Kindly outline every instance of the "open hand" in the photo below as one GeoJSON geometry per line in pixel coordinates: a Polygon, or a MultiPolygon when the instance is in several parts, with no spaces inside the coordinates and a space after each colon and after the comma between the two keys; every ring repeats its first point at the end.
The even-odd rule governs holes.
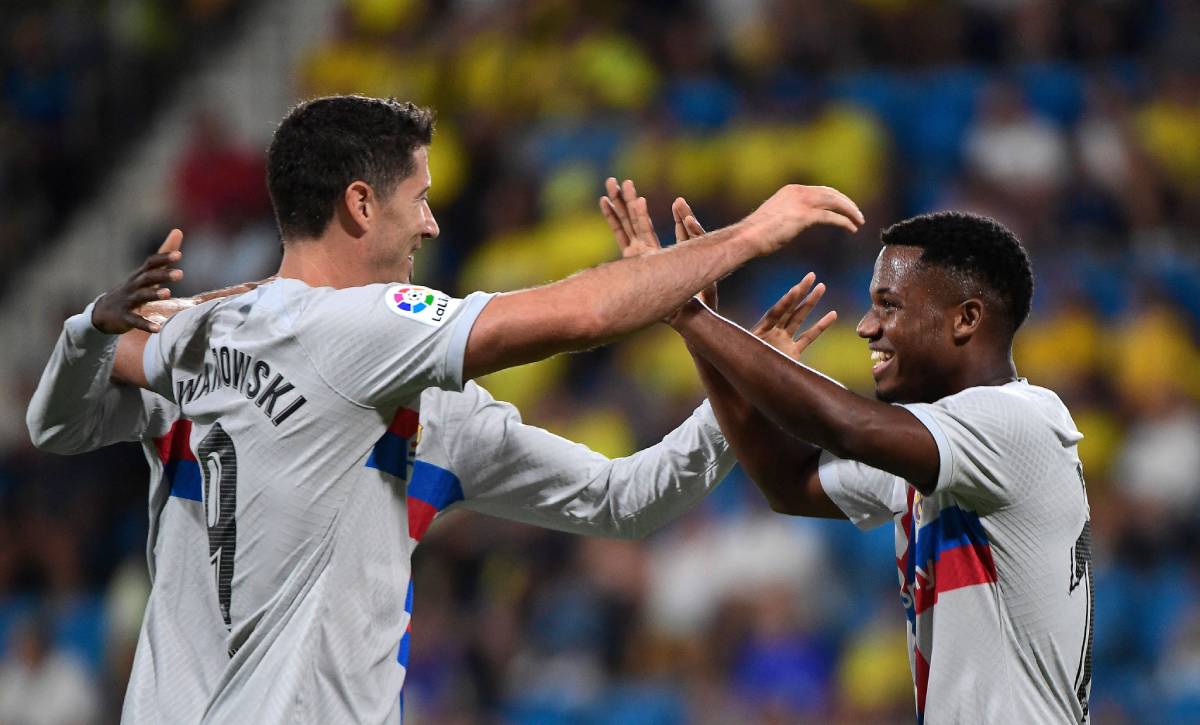
{"type": "Polygon", "coordinates": [[[183,271],[173,266],[183,257],[180,248],[183,233],[178,229],[172,229],[156,253],[150,256],[122,283],[99,298],[93,307],[92,324],[99,330],[108,334],[121,334],[136,328],[152,334],[159,331],[161,322],[148,319],[141,314],[141,305],[156,300],[165,300],[170,297],[170,290],[162,285],[182,279],[183,271]]]}
{"type": "Polygon", "coordinates": [[[751,330],[754,335],[794,360],[798,360],[805,349],[837,319],[837,311],[830,311],[802,333],[797,334],[800,327],[827,290],[823,282],[814,286],[815,275],[810,272],[775,303],[751,330]]]}
{"type": "MultiPolygon", "coordinates": [[[[619,184],[615,178],[609,177],[606,181],[606,195],[599,200],[601,210],[613,232],[623,258],[633,257],[660,249],[661,245],[652,225],[645,197],[638,196],[634,183],[628,179],[619,184]]],[[[700,236],[705,233],[686,201],[680,196],[672,205],[676,242],[681,242],[700,236]]],[[[718,301],[715,282],[696,296],[705,304],[715,310],[718,301]]]]}
{"type": "Polygon", "coordinates": [[[742,222],[750,226],[753,237],[757,241],[760,254],[769,254],[788,244],[809,227],[819,224],[837,226],[853,234],[865,222],[865,218],[854,202],[843,193],[829,187],[790,184],[783,187],[762,204],[742,222]]]}
{"type": "MultiPolygon", "coordinates": [[[[696,218],[686,200],[682,197],[677,197],[672,206],[675,231],[677,242],[685,241],[703,235],[705,231],[696,218]]],[[[716,312],[718,305],[717,284],[715,282],[696,295],[700,301],[716,312]]]]}

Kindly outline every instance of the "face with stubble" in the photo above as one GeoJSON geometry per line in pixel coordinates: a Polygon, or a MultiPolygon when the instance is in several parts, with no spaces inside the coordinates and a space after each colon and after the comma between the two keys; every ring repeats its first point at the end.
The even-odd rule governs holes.
{"type": "Polygon", "coordinates": [[[953,283],[941,269],[920,263],[922,248],[889,244],[883,248],[876,261],[870,287],[871,306],[858,325],[857,334],[868,341],[877,398],[888,403],[932,402],[954,392],[952,381],[958,379],[956,372],[964,359],[960,344],[955,341],[953,331],[957,304],[953,283]]]}
{"type": "Polygon", "coordinates": [[[431,181],[428,159],[428,147],[419,147],[413,152],[414,170],[396,185],[392,192],[380,200],[380,223],[372,226],[368,246],[372,271],[376,278],[381,281],[409,283],[412,277],[415,251],[420,250],[423,240],[437,237],[440,230],[428,203],[428,197],[431,181]]]}

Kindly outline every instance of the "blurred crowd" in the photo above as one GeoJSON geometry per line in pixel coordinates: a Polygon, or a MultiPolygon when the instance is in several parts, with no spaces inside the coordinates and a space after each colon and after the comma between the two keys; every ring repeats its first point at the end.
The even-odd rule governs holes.
{"type": "Polygon", "coordinates": [[[231,0],[54,0],[5,0],[0,5],[0,285],[51,240],[74,208],[92,193],[133,141],[148,128],[155,110],[168,100],[180,74],[227,34],[239,4],[231,0]]]}
{"type": "MultiPolygon", "coordinates": [[[[297,71],[297,97],[349,92],[411,99],[438,109],[431,198],[443,235],[418,253],[417,280],[449,291],[506,290],[548,281],[617,255],[595,203],[605,175],[630,176],[649,199],[664,241],[671,241],[669,201],[684,194],[708,227],[729,224],[787,181],[835,185],[860,203],[869,225],[855,237],[822,231],[722,283],[722,310],[746,325],[809,270],[817,271],[841,320],[809,349],[807,363],[869,395],[867,347],[855,335],[881,227],[915,213],[950,207],[990,214],[1018,232],[1034,259],[1037,286],[1033,313],[1015,349],[1020,374],[1062,396],[1079,425],[1096,541],[1097,603],[1093,712],[1096,723],[1200,720],[1200,237],[1200,4],[1183,0],[1121,1],[718,0],[665,2],[347,0],[326,40],[297,71]]],[[[751,484],[738,471],[699,507],[643,543],[588,540],[454,512],[434,526],[416,556],[414,639],[405,701],[410,721],[571,723],[906,722],[914,711],[890,526],[863,534],[847,523],[788,519],[770,512],[751,484]]],[[[132,444],[67,460],[23,448],[0,452],[0,721],[103,721],[118,707],[144,597],[145,482],[139,451],[132,444]],[[34,681],[74,683],[61,720],[22,720],[34,681]]],[[[481,382],[535,423],[615,457],[653,443],[685,417],[702,395],[687,352],[661,325],[613,347],[506,371],[481,382]]],[[[262,182],[265,139],[232,138],[216,110],[198,114],[173,176],[177,223],[186,230],[184,266],[192,292],[264,275],[278,262],[278,243],[262,182]]],[[[25,76],[44,66],[22,57],[0,59],[5,83],[0,132],[40,127],[11,110],[25,76]]],[[[58,203],[60,175],[12,197],[9,159],[0,158],[0,208],[58,203]]],[[[45,38],[21,52],[48,54],[45,38]]],[[[0,236],[16,221],[0,213],[0,236]]],[[[60,121],[80,119],[60,105],[60,121]]]]}

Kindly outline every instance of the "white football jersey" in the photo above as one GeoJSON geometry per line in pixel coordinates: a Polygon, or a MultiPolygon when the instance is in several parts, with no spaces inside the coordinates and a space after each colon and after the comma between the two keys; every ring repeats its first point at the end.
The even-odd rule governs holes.
{"type": "Polygon", "coordinates": [[[907,618],[910,662],[915,685],[918,722],[933,725],[949,723],[1088,723],[1094,602],[1089,510],[1076,443],[1082,438],[1064,405],[1053,392],[1021,382],[970,388],[930,404],[904,405],[932,432],[941,460],[935,493],[925,497],[897,475],[823,453],[819,475],[825,491],[855,524],[864,530],[894,519],[901,602],[907,618]]]}
{"type": "Polygon", "coordinates": [[[469,326],[486,296],[455,300],[425,288],[375,287],[333,291],[282,279],[245,295],[204,305],[174,318],[147,346],[147,370],[155,387],[183,407],[143,391],[109,384],[115,340],[92,329],[89,310],[68,320],[29,409],[30,434],[62,453],[78,452],[119,440],[142,440],[151,462],[150,561],[153,584],[122,715],[125,722],[398,722],[411,632],[413,592],[408,558],[436,515],[455,506],[575,533],[640,537],[690,508],[725,476],[735,463],[707,402],[660,443],[631,456],[613,460],[521,421],[518,411],[469,381],[461,392],[429,386],[406,398],[415,378],[455,388],[469,326]]]}

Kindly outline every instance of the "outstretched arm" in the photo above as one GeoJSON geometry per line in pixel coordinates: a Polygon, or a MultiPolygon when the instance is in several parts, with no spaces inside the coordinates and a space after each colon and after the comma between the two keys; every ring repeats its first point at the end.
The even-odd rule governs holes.
{"type": "Polygon", "coordinates": [[[845,459],[855,460],[903,478],[928,495],[935,487],[939,469],[938,447],[928,429],[907,409],[862,397],[777,351],[735,324],[713,313],[697,301],[691,301],[675,318],[674,327],[683,335],[690,348],[714,366],[728,382],[756,408],[785,431],[845,459]]]}
{"type": "MultiPolygon", "coordinates": [[[[697,370],[719,424],[745,472],[761,490],[773,510],[786,514],[838,518],[846,517],[824,492],[817,476],[819,449],[784,432],[736,391],[717,370],[689,346],[697,370]]],[[[798,329],[824,293],[824,284],[814,286],[815,276],[810,273],[771,307],[754,328],[754,334],[796,360],[803,350],[836,320],[836,313],[831,311],[802,333],[798,329]]],[[[659,247],[657,235],[638,232],[644,225],[633,226],[633,217],[640,215],[641,209],[630,210],[610,184],[607,196],[601,199],[601,207],[625,256],[644,253],[659,247]]],[[[703,230],[685,199],[677,198],[672,207],[676,240],[683,242],[703,234],[703,230]]],[[[700,296],[701,301],[715,309],[716,303],[715,285],[700,296]]]]}
{"type": "Polygon", "coordinates": [[[711,411],[706,404],[658,443],[629,456],[612,459],[542,429],[522,423],[519,413],[512,405],[494,400],[483,388],[470,384],[462,393],[428,391],[422,401],[422,419],[427,429],[419,460],[452,472],[461,484],[462,508],[575,534],[621,538],[642,538],[691,509],[729,473],[735,461],[711,411]]]}
{"type": "MultiPolygon", "coordinates": [[[[786,432],[842,458],[855,460],[906,479],[924,493],[931,493],[936,485],[940,462],[937,445],[926,427],[908,410],[859,396],[803,365],[733,323],[715,314],[698,299],[689,300],[672,318],[672,326],[682,334],[692,352],[707,361],[749,403],[786,432]]],[[[640,208],[627,205],[624,209],[613,207],[634,223],[644,212],[640,208]]],[[[805,479],[815,483],[815,474],[805,479]]]]}
{"type": "MultiPolygon", "coordinates": [[[[464,379],[564,352],[600,345],[666,317],[692,295],[739,267],[751,258],[776,251],[813,224],[833,224],[854,232],[862,222],[862,214],[848,197],[826,187],[785,186],[744,220],[682,245],[602,265],[559,282],[529,290],[498,295],[482,310],[470,333],[465,353],[464,379]]],[[[637,196],[632,183],[627,181],[622,189],[627,204],[645,210],[646,200],[637,196]]]]}

